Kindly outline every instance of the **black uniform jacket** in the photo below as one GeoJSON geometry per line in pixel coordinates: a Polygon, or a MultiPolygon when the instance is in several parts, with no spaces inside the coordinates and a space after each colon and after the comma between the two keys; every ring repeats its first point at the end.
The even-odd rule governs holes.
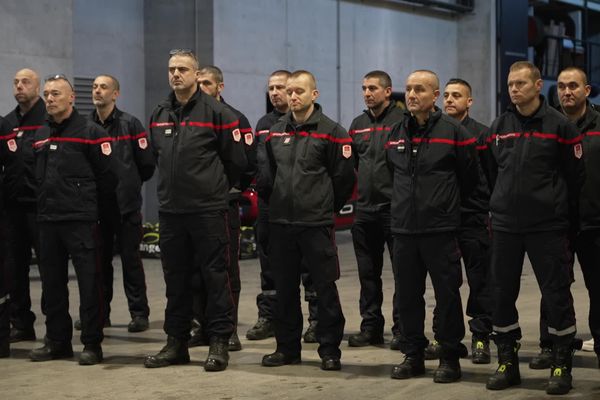
{"type": "Polygon", "coordinates": [[[485,141],[486,151],[491,154],[487,175],[494,183],[490,203],[493,229],[506,232],[520,233],[568,229],[576,207],[581,186],[585,177],[581,137],[574,124],[570,123],[565,116],[548,105],[544,98],[540,97],[541,105],[535,113],[528,117],[521,116],[513,104],[493,122],[485,141]]]}
{"type": "Polygon", "coordinates": [[[58,124],[49,119],[46,125],[37,130],[35,135],[34,150],[36,161],[37,199],[37,217],[40,222],[75,221],[96,221],[98,217],[97,207],[99,194],[105,196],[115,189],[117,181],[111,167],[112,153],[112,143],[105,130],[73,110],[69,118],[58,124]]]}
{"type": "Polygon", "coordinates": [[[425,126],[419,127],[415,118],[411,116],[406,118],[393,129],[386,147],[387,160],[393,179],[393,190],[391,211],[392,217],[391,231],[396,233],[405,234],[414,234],[448,232],[457,230],[460,225],[460,215],[461,197],[470,196],[478,181],[478,161],[476,151],[476,139],[456,120],[442,113],[437,107],[431,114],[425,126]]]}
{"type": "Polygon", "coordinates": [[[385,145],[388,141],[392,126],[404,119],[404,112],[391,102],[381,115],[374,117],[369,110],[365,110],[362,114],[354,119],[350,127],[349,134],[352,139],[354,152],[358,173],[358,190],[357,209],[369,212],[376,212],[384,209],[389,211],[392,194],[392,181],[390,172],[386,162],[385,145]]]}
{"type": "MultiPolygon", "coordinates": [[[[268,182],[266,185],[258,183],[264,178],[261,178],[261,173],[269,170],[268,165],[268,161],[266,149],[266,140],[269,136],[270,128],[286,114],[274,109],[262,117],[261,117],[257,123],[255,131],[255,135],[257,146],[257,165],[258,163],[257,172],[257,189],[260,203],[264,203],[265,195],[262,190],[265,186],[270,188],[272,182],[268,182]]],[[[270,173],[265,179],[269,180],[270,173]]]]}
{"type": "Polygon", "coordinates": [[[226,105],[232,111],[239,121],[239,127],[243,143],[247,161],[247,165],[246,168],[241,175],[239,181],[233,185],[235,189],[230,195],[230,198],[234,199],[238,199],[241,192],[248,188],[256,176],[257,162],[257,145],[252,128],[246,116],[241,112],[229,104],[221,97],[221,103],[226,105]]]}
{"type": "MultiPolygon", "coordinates": [[[[115,107],[113,111],[102,124],[95,110],[90,115],[90,119],[104,128],[108,133],[112,143],[113,165],[118,181],[116,190],[108,204],[113,206],[115,197],[121,215],[139,211],[142,205],[141,187],[143,182],[151,178],[155,168],[155,162],[146,131],[140,121],[131,115],[115,107]]],[[[99,204],[102,208],[103,202],[99,204]]]]}
{"type": "Polygon", "coordinates": [[[44,125],[47,116],[44,101],[40,98],[27,113],[21,116],[18,106],[6,116],[6,127],[0,131],[0,161],[4,169],[4,193],[7,207],[17,204],[35,207],[36,197],[35,162],[33,150],[34,139],[36,130],[44,125]]]}
{"type": "MultiPolygon", "coordinates": [[[[487,179],[481,167],[482,159],[478,166],[479,172],[479,178],[478,183],[471,195],[462,200],[461,209],[461,227],[471,227],[475,226],[488,225],[490,191],[487,179]]],[[[467,130],[471,136],[476,138],[478,141],[485,140],[485,136],[488,130],[488,127],[471,118],[468,115],[460,122],[467,130]]],[[[477,146],[479,156],[482,152],[479,145],[477,146]]]]}
{"type": "Polygon", "coordinates": [[[266,141],[267,163],[261,176],[269,178],[260,180],[259,184],[268,186],[260,189],[265,193],[270,193],[269,202],[270,222],[303,226],[322,226],[333,225],[335,211],[341,209],[351,194],[355,183],[354,162],[352,154],[351,140],[345,129],[324,115],[319,104],[314,104],[314,111],[303,124],[296,124],[290,112],[272,127],[266,141]]]}
{"type": "Polygon", "coordinates": [[[580,197],[579,217],[581,230],[593,230],[600,229],[600,113],[593,110],[588,104],[586,113],[577,123],[578,130],[583,136],[583,159],[585,164],[586,176],[580,197]]]}
{"type": "Polygon", "coordinates": [[[157,188],[160,212],[171,213],[193,213],[209,211],[224,210],[228,207],[229,189],[235,184],[246,167],[246,158],[243,145],[244,138],[239,128],[239,121],[229,109],[212,97],[205,94],[198,88],[190,100],[183,107],[178,103],[173,92],[154,111],[150,121],[152,147],[156,157],[158,170],[158,179],[157,188]]]}

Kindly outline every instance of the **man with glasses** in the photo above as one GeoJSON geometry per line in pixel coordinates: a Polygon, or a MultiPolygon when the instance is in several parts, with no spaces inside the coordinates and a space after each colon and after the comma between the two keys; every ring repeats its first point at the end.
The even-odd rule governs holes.
{"type": "Polygon", "coordinates": [[[70,255],[77,276],[80,302],[81,338],[84,348],[79,359],[79,365],[93,365],[101,362],[103,358],[101,344],[103,337],[102,283],[97,258],[97,198],[108,194],[114,189],[116,179],[111,170],[112,150],[111,140],[103,129],[79,114],[73,105],[75,98],[73,87],[64,75],[55,75],[46,79],[43,94],[49,119],[46,125],[36,131],[34,145],[37,186],[37,215],[40,237],[40,257],[39,264],[45,301],[46,327],[45,345],[30,352],[31,361],[42,361],[72,357],[72,321],[69,314],[68,261],[70,255]]]}
{"type": "Polygon", "coordinates": [[[139,249],[142,238],[142,221],[141,208],[142,204],[141,187],[143,182],[151,178],[155,168],[153,155],[145,129],[137,118],[117,108],[116,101],[120,93],[119,82],[115,77],[108,75],[100,75],[93,81],[92,98],[95,109],[89,117],[92,121],[103,127],[110,134],[115,159],[114,166],[119,180],[115,192],[108,197],[100,199],[99,218],[102,241],[101,257],[104,287],[105,313],[105,326],[110,326],[110,304],[113,297],[113,245],[116,237],[122,263],[124,288],[131,317],[128,327],[128,332],[141,332],[147,330],[149,325],[148,317],[149,311],[144,271],[139,249]]]}
{"type": "MultiPolygon", "coordinates": [[[[36,207],[33,144],[35,132],[45,123],[46,111],[43,100],[39,97],[40,79],[36,72],[28,68],[17,71],[13,81],[13,93],[18,106],[6,116],[6,123],[0,131],[0,162],[4,170],[4,197],[7,219],[7,254],[6,267],[12,280],[8,282],[10,297],[10,318],[12,326],[10,337],[11,342],[35,340],[34,322],[36,317],[31,308],[29,273],[33,247],[39,257],[38,232],[36,217],[36,207]]],[[[44,302],[42,298],[42,311],[44,302]]]]}
{"type": "Polygon", "coordinates": [[[167,298],[164,329],[168,336],[166,346],[157,354],[146,357],[144,365],[149,368],[165,367],[170,365],[188,363],[190,359],[188,349],[192,316],[192,276],[197,265],[200,269],[207,293],[206,316],[210,347],[204,367],[205,371],[223,371],[228,365],[228,341],[234,331],[233,314],[234,307],[227,268],[227,259],[229,255],[228,219],[227,215],[229,191],[246,167],[246,159],[239,121],[228,108],[200,90],[198,83],[198,61],[190,50],[171,50],[168,65],[168,77],[172,91],[167,98],[155,108],[150,121],[150,131],[154,153],[157,158],[158,179],[157,188],[159,204],[160,243],[167,298]]]}

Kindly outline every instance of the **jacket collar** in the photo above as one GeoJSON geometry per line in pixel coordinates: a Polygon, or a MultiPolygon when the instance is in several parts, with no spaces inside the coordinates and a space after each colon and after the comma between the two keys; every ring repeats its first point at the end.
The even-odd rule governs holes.
{"type": "MultiPolygon", "coordinates": [[[[429,133],[434,125],[440,119],[442,114],[441,109],[434,105],[434,110],[430,114],[430,116],[426,123],[424,128],[424,132],[429,133]]],[[[413,130],[419,128],[416,118],[409,112],[405,115],[408,117],[404,119],[404,125],[408,132],[413,133],[413,130]]]]}
{"type": "Polygon", "coordinates": [[[511,112],[517,116],[517,117],[529,119],[533,120],[534,119],[543,119],[547,113],[549,107],[548,103],[543,95],[539,96],[540,101],[540,105],[537,111],[533,114],[529,116],[522,116],[518,111],[515,105],[511,103],[507,106],[507,111],[511,112]]]}
{"type": "Polygon", "coordinates": [[[15,114],[16,115],[20,126],[23,121],[30,117],[29,116],[33,116],[42,114],[43,115],[46,113],[44,100],[40,96],[37,101],[27,113],[21,114],[20,107],[21,106],[17,105],[14,110],[15,114]]]}
{"type": "Polygon", "coordinates": [[[291,111],[285,114],[283,118],[285,120],[288,127],[292,127],[297,130],[301,128],[305,128],[305,129],[316,126],[320,120],[322,115],[322,111],[321,107],[318,103],[314,103],[314,109],[312,113],[307,120],[300,124],[298,124],[293,120],[293,116],[291,111]]]}
{"type": "Polygon", "coordinates": [[[390,100],[389,104],[382,112],[378,117],[376,117],[371,113],[370,109],[366,109],[362,111],[368,116],[368,117],[372,123],[375,123],[383,121],[388,114],[396,107],[396,105],[394,101],[390,100]]]}
{"type": "Polygon", "coordinates": [[[112,111],[103,123],[101,122],[99,118],[96,110],[93,110],[91,114],[92,118],[93,121],[97,124],[104,127],[111,125],[114,121],[118,119],[122,113],[122,112],[115,106],[112,111]]]}
{"type": "Polygon", "coordinates": [[[596,127],[600,128],[600,113],[599,113],[593,109],[589,101],[587,101],[586,106],[586,111],[584,115],[576,122],[576,124],[581,134],[582,133],[586,132],[591,129],[596,126],[596,127]]]}

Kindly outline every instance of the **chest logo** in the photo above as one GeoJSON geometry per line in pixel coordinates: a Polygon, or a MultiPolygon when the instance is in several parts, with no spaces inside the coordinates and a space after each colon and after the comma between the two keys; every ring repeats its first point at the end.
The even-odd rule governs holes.
{"type": "Polygon", "coordinates": [[[141,149],[144,150],[148,147],[148,142],[146,138],[144,137],[138,139],[138,144],[141,149]]]}
{"type": "Polygon", "coordinates": [[[582,143],[578,143],[574,145],[574,154],[577,159],[581,159],[583,155],[582,143]]]}
{"type": "Polygon", "coordinates": [[[12,152],[16,152],[17,148],[17,144],[15,140],[14,139],[10,139],[7,143],[8,149],[12,152]]]}
{"type": "Polygon", "coordinates": [[[166,137],[167,136],[171,136],[172,134],[172,129],[168,128],[170,129],[165,129],[164,133],[166,137]]]}
{"type": "Polygon", "coordinates": [[[19,132],[18,130],[17,137],[19,138],[23,136],[24,132],[25,131],[20,130],[19,132]]]}
{"type": "Polygon", "coordinates": [[[286,137],[283,142],[284,145],[288,145],[291,141],[291,137],[286,137]]]}
{"type": "Polygon", "coordinates": [[[105,155],[107,156],[111,154],[112,152],[111,144],[108,142],[103,142],[101,145],[101,152],[105,155]]]}
{"type": "Polygon", "coordinates": [[[342,146],[342,153],[343,157],[347,159],[351,157],[352,155],[352,149],[351,145],[347,144],[342,146]]]}
{"type": "Polygon", "coordinates": [[[49,149],[53,151],[57,150],[58,146],[55,144],[50,144],[49,149]]]}
{"type": "Polygon", "coordinates": [[[250,132],[249,132],[244,135],[244,139],[245,143],[247,146],[251,146],[253,143],[253,134],[250,132]]]}
{"type": "Polygon", "coordinates": [[[232,131],[232,135],[235,142],[240,142],[241,138],[241,134],[239,129],[236,129],[232,131]]]}

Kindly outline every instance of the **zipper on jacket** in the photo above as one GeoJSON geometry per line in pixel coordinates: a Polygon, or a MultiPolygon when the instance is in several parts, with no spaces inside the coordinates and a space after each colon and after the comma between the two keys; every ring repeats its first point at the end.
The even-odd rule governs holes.
{"type": "Polygon", "coordinates": [[[168,198],[172,198],[172,194],[177,192],[173,188],[177,181],[175,178],[176,176],[175,170],[177,150],[176,149],[178,140],[177,139],[179,135],[179,131],[181,128],[179,120],[174,112],[169,112],[170,115],[174,123],[174,130],[173,137],[171,145],[171,156],[170,177],[172,185],[168,185],[171,192],[168,198]]]}
{"type": "Polygon", "coordinates": [[[418,227],[418,215],[416,207],[415,194],[417,187],[417,176],[416,172],[418,163],[419,149],[420,145],[414,146],[416,144],[411,141],[410,151],[409,158],[409,166],[411,177],[411,213],[414,217],[414,229],[416,230],[418,227]]]}

